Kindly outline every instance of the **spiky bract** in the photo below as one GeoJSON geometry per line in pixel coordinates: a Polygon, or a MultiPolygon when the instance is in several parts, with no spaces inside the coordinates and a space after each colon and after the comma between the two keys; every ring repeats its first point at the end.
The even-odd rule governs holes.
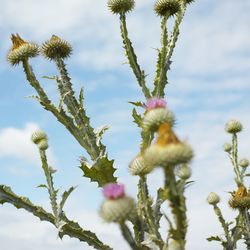
{"type": "Polygon", "coordinates": [[[146,164],[146,163],[143,156],[141,155],[137,155],[132,161],[129,166],[129,170],[132,175],[145,175],[151,172],[154,168],[154,166],[146,164]]]}
{"type": "Polygon", "coordinates": [[[8,61],[10,64],[14,66],[27,59],[30,58],[37,56],[39,52],[38,51],[38,47],[36,44],[27,42],[25,41],[17,34],[16,35],[12,34],[11,38],[13,45],[7,56],[8,61]]]}
{"type": "Polygon", "coordinates": [[[121,14],[126,13],[133,10],[135,3],[135,1],[133,0],[109,0],[107,5],[111,12],[115,14],[121,14]]]}
{"type": "Polygon", "coordinates": [[[227,122],[225,126],[226,133],[227,132],[233,134],[235,134],[242,131],[243,127],[241,123],[242,122],[240,122],[236,120],[231,120],[227,122]]]}
{"type": "Polygon", "coordinates": [[[168,17],[176,15],[179,11],[180,11],[181,7],[180,1],[176,0],[159,0],[155,3],[154,7],[155,13],[160,16],[164,17],[168,17]]]}
{"type": "Polygon", "coordinates": [[[100,211],[100,215],[105,221],[110,222],[121,222],[129,218],[135,214],[135,203],[133,199],[125,196],[121,198],[113,200],[109,199],[104,201],[101,207],[100,211]]]}
{"type": "Polygon", "coordinates": [[[157,108],[147,111],[143,119],[142,126],[144,130],[150,130],[154,131],[157,130],[160,125],[164,123],[168,123],[172,127],[175,121],[175,118],[172,112],[164,108],[157,108]]]}
{"type": "Polygon", "coordinates": [[[51,39],[47,41],[42,45],[41,50],[42,55],[46,58],[50,60],[54,60],[58,58],[64,59],[70,56],[72,52],[72,48],[70,44],[66,41],[55,35],[52,35],[51,39]]]}
{"type": "Polygon", "coordinates": [[[220,199],[219,195],[215,194],[217,193],[211,192],[210,192],[207,198],[207,202],[211,205],[215,205],[219,203],[220,201],[220,199]]]}
{"type": "Polygon", "coordinates": [[[144,155],[146,164],[148,164],[154,166],[172,166],[187,163],[193,158],[193,151],[191,147],[188,144],[184,143],[172,143],[165,146],[163,146],[155,144],[146,149],[144,155]]]}

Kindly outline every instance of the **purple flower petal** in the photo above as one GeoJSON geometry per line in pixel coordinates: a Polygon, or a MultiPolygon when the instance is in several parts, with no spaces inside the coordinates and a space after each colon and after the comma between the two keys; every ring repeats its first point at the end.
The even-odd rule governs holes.
{"type": "Polygon", "coordinates": [[[151,98],[153,99],[149,99],[146,104],[146,106],[145,104],[147,110],[149,110],[157,108],[165,108],[166,106],[166,101],[164,99],[158,98],[151,98]]]}
{"type": "Polygon", "coordinates": [[[124,185],[122,184],[112,183],[108,183],[110,184],[106,184],[103,188],[103,193],[106,198],[111,199],[116,199],[124,196],[125,194],[124,185]]]}

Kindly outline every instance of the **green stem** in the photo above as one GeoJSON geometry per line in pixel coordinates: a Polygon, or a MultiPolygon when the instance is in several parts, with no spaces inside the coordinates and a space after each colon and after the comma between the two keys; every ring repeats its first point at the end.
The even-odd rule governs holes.
{"type": "Polygon", "coordinates": [[[233,245],[231,239],[229,229],[227,224],[224,218],[220,209],[217,205],[213,205],[214,210],[224,231],[227,242],[227,246],[231,246],[233,245]]]}
{"type": "Polygon", "coordinates": [[[135,75],[139,85],[142,89],[142,91],[146,99],[148,99],[151,97],[150,92],[146,85],[145,78],[146,77],[144,71],[142,70],[141,69],[137,61],[137,58],[135,53],[131,42],[128,36],[128,32],[126,24],[126,17],[124,13],[120,14],[120,25],[121,33],[123,41],[125,52],[126,50],[126,55],[131,68],[132,68],[134,75],[135,75]]]}
{"type": "Polygon", "coordinates": [[[250,248],[250,220],[248,210],[246,207],[242,212],[242,216],[244,221],[245,227],[245,243],[247,247],[247,250],[249,250],[250,248]]]}
{"type": "Polygon", "coordinates": [[[36,77],[33,71],[31,66],[29,64],[28,60],[24,60],[23,63],[24,72],[25,72],[27,80],[30,84],[36,91],[39,97],[39,101],[42,106],[47,110],[51,112],[57,119],[59,122],[63,124],[79,143],[80,145],[84,147],[85,143],[80,133],[79,134],[79,129],[76,127],[72,118],[67,115],[66,114],[63,109],[58,110],[51,102],[44,91],[36,77]]]}
{"type": "Polygon", "coordinates": [[[46,178],[48,191],[49,192],[50,200],[52,208],[53,213],[57,220],[58,220],[58,214],[57,197],[57,192],[54,187],[53,181],[53,177],[48,165],[47,160],[46,154],[44,150],[40,150],[40,156],[42,164],[42,167],[46,178]]]}
{"type": "Polygon", "coordinates": [[[88,118],[86,116],[83,109],[80,106],[78,102],[75,98],[74,96],[74,92],[72,88],[71,80],[69,76],[65,65],[62,59],[60,58],[59,58],[55,60],[56,65],[60,74],[60,81],[58,81],[59,85],[59,90],[63,99],[64,103],[66,104],[69,111],[72,115],[74,118],[77,125],[80,129],[85,142],[84,147],[93,160],[95,160],[99,157],[101,153],[97,145],[97,141],[96,136],[92,128],[85,122],[88,118]]]}
{"type": "Polygon", "coordinates": [[[157,228],[156,221],[154,217],[152,206],[148,192],[147,184],[145,176],[141,176],[139,182],[139,186],[140,198],[138,202],[140,203],[139,206],[142,210],[143,215],[147,225],[148,225],[148,229],[150,234],[153,235],[153,241],[160,247],[164,246],[163,245],[163,241],[161,236],[157,228]]]}
{"type": "Polygon", "coordinates": [[[177,184],[174,173],[174,168],[171,166],[166,166],[164,167],[165,179],[165,187],[168,191],[169,195],[168,199],[169,199],[171,210],[174,217],[175,225],[176,228],[173,237],[176,241],[178,241],[182,248],[183,249],[185,249],[186,237],[187,229],[188,225],[186,213],[186,202],[184,194],[183,195],[184,190],[183,185],[180,191],[180,189],[178,190],[177,184]]]}
{"type": "Polygon", "coordinates": [[[120,229],[124,238],[128,243],[130,245],[131,249],[135,250],[139,250],[139,248],[136,243],[135,239],[134,239],[130,230],[124,221],[119,224],[120,228],[120,229]]]}

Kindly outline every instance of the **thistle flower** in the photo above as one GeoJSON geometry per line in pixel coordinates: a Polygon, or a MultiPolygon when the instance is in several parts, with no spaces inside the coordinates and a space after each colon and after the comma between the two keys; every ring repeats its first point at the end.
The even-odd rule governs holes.
{"type": "Polygon", "coordinates": [[[163,17],[168,17],[176,15],[179,11],[180,11],[181,7],[180,1],[176,0],[158,0],[155,4],[154,9],[156,14],[163,17]]]}
{"type": "Polygon", "coordinates": [[[31,139],[38,147],[41,150],[47,150],[49,146],[48,145],[48,138],[45,132],[41,130],[38,130],[36,131],[32,134],[31,139]]]}
{"type": "Polygon", "coordinates": [[[209,193],[209,194],[207,198],[207,202],[211,205],[215,205],[219,203],[220,202],[220,198],[216,193],[213,192],[209,193]]]}
{"type": "Polygon", "coordinates": [[[146,164],[146,163],[143,156],[141,155],[137,155],[132,161],[129,166],[129,170],[132,175],[145,175],[149,173],[153,170],[154,166],[146,164]]]}
{"type": "Polygon", "coordinates": [[[151,110],[157,108],[166,108],[166,101],[163,99],[154,97],[154,98],[149,99],[145,105],[145,106],[147,110],[151,110]]]}
{"type": "Polygon", "coordinates": [[[54,60],[58,58],[62,58],[62,59],[66,58],[70,56],[72,52],[72,48],[70,44],[66,41],[55,35],[52,35],[52,37],[42,45],[41,49],[40,49],[43,56],[48,59],[50,60],[54,60]]]}
{"type": "Polygon", "coordinates": [[[168,123],[164,123],[159,126],[158,132],[158,136],[155,144],[148,147],[145,151],[144,156],[146,164],[156,166],[161,166],[176,165],[184,163],[188,163],[193,157],[193,150],[188,144],[180,142],[180,141],[177,137],[168,123]]]}
{"type": "Polygon", "coordinates": [[[185,164],[181,165],[177,170],[177,173],[176,173],[179,178],[183,180],[185,180],[189,179],[192,173],[191,169],[185,164]]]}
{"type": "Polygon", "coordinates": [[[243,127],[242,125],[239,121],[235,120],[231,120],[227,122],[225,126],[226,133],[227,132],[233,134],[235,134],[242,131],[243,127]]]}
{"type": "Polygon", "coordinates": [[[30,58],[34,57],[38,55],[38,46],[35,44],[24,41],[17,33],[16,35],[12,34],[11,38],[13,46],[12,47],[7,56],[8,62],[13,66],[17,65],[21,62],[29,58],[30,58]]]}
{"type": "Polygon", "coordinates": [[[133,10],[135,3],[135,1],[133,0],[109,0],[107,5],[111,12],[115,14],[119,14],[126,13],[133,10]]]}
{"type": "Polygon", "coordinates": [[[108,199],[103,202],[103,203],[100,210],[100,215],[105,221],[110,222],[118,222],[118,223],[130,218],[135,214],[135,203],[133,199],[133,198],[125,196],[124,187],[124,186],[119,184],[113,183],[111,183],[104,186],[103,190],[104,196],[108,199]]]}
{"type": "Polygon", "coordinates": [[[224,147],[224,151],[228,153],[230,153],[232,149],[232,145],[229,143],[225,143],[223,147],[224,147]]]}
{"type": "Polygon", "coordinates": [[[245,209],[245,208],[249,209],[250,207],[250,195],[247,190],[244,186],[240,186],[236,192],[232,193],[232,197],[229,201],[230,208],[231,207],[235,209],[245,209]]]}
{"type": "Polygon", "coordinates": [[[247,168],[249,165],[249,160],[244,158],[239,161],[239,165],[243,168],[247,168]]]}

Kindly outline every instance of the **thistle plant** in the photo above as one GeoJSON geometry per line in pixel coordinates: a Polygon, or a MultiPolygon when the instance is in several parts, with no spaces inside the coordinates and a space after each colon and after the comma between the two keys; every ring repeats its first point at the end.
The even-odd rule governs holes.
{"type": "Polygon", "coordinates": [[[246,183],[245,178],[250,176],[250,174],[246,172],[249,165],[248,159],[238,159],[238,134],[243,130],[243,126],[239,121],[235,120],[231,120],[225,124],[225,131],[232,136],[231,143],[224,143],[224,150],[228,156],[231,162],[235,176],[234,180],[237,188],[229,193],[228,205],[238,213],[233,221],[227,222],[224,217],[221,210],[218,205],[220,201],[220,197],[215,193],[210,193],[207,198],[207,202],[212,205],[224,232],[224,236],[212,236],[206,239],[209,241],[218,241],[222,246],[224,250],[232,250],[237,249],[237,245],[238,241],[243,240],[246,246],[246,249],[250,249],[250,217],[249,213],[250,205],[250,197],[249,188],[246,187],[246,183]]]}
{"type": "MultiPolygon", "coordinates": [[[[93,129],[84,104],[84,93],[83,88],[76,95],[65,61],[71,56],[73,49],[69,42],[55,35],[46,41],[41,46],[26,41],[17,34],[13,34],[11,38],[13,45],[8,54],[8,62],[14,66],[20,65],[23,69],[28,83],[32,86],[35,91],[34,97],[44,109],[52,113],[56,118],[70,133],[85,151],[85,155],[80,158],[80,166],[83,176],[96,183],[103,193],[105,198],[100,207],[99,213],[103,220],[110,223],[117,223],[125,240],[132,249],[141,249],[184,250],[186,245],[186,238],[188,227],[188,223],[185,190],[192,181],[188,181],[192,172],[190,166],[194,153],[188,142],[179,138],[175,131],[175,116],[168,107],[168,102],[164,100],[172,56],[179,36],[180,26],[188,6],[193,0],[156,0],[154,7],[154,11],[161,21],[161,47],[157,49],[158,55],[154,80],[152,89],[150,83],[146,82],[146,74],[139,64],[136,54],[129,36],[126,18],[135,7],[135,0],[108,0],[107,5],[108,9],[119,18],[121,38],[128,62],[145,99],[129,102],[133,105],[132,114],[134,121],[140,129],[141,141],[137,152],[128,167],[131,174],[138,177],[138,185],[137,200],[126,194],[125,186],[119,183],[115,171],[114,160],[109,158],[106,147],[102,141],[102,137],[107,129],[106,125],[100,129],[93,129]],[[59,103],[53,103],[34,72],[31,65],[31,59],[39,55],[54,63],[57,69],[56,76],[46,78],[54,81],[58,89],[59,103]],[[151,197],[148,188],[148,177],[156,168],[160,168],[164,176],[164,183],[157,186],[157,197],[151,197]],[[160,227],[162,221],[166,221],[169,225],[163,233],[160,227]],[[168,28],[170,20],[174,23],[172,29],[168,28]],[[166,212],[167,208],[171,209],[170,214],[166,212]]],[[[72,186],[67,191],[62,191],[54,186],[55,171],[48,162],[46,152],[49,146],[47,134],[39,129],[32,134],[31,139],[37,146],[41,161],[41,166],[45,176],[46,183],[38,186],[47,189],[51,206],[51,213],[43,208],[34,204],[27,198],[14,193],[9,186],[0,185],[0,204],[9,203],[15,206],[26,210],[42,220],[52,223],[58,230],[58,234],[60,238],[66,235],[80,240],[97,249],[112,249],[107,243],[102,242],[94,232],[86,230],[76,222],[69,219],[64,210],[64,206],[70,195],[76,187],[72,186]]],[[[225,232],[225,240],[218,237],[213,237],[209,240],[220,240],[225,249],[235,249],[237,241],[244,237],[250,250],[250,228],[248,211],[249,203],[249,197],[248,192],[244,185],[245,172],[248,164],[247,160],[238,161],[237,154],[237,134],[241,129],[240,124],[234,121],[227,125],[227,131],[233,135],[232,145],[224,146],[232,161],[235,173],[238,190],[232,194],[229,204],[239,212],[235,227],[231,229],[224,219],[218,206],[219,196],[213,193],[209,195],[208,202],[214,207],[225,232]]]]}

